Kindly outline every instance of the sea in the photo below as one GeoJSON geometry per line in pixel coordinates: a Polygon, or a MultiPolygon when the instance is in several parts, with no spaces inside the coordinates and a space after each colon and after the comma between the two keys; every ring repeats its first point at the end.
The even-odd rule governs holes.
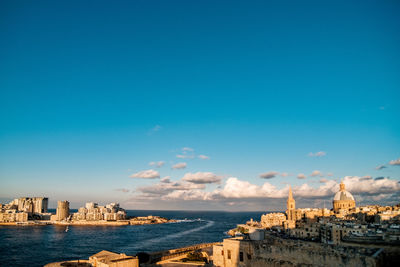
{"type": "Polygon", "coordinates": [[[0,266],[42,266],[48,263],[67,260],[84,259],[102,250],[107,250],[134,256],[139,252],[152,252],[177,248],[201,243],[218,242],[228,237],[227,231],[251,219],[260,220],[261,215],[267,212],[234,212],[212,211],[166,211],[144,210],[128,210],[127,215],[132,216],[140,216],[155,215],[177,220],[179,222],[162,224],[135,226],[69,226],[67,232],[65,226],[48,225],[40,226],[0,226],[0,266]]]}

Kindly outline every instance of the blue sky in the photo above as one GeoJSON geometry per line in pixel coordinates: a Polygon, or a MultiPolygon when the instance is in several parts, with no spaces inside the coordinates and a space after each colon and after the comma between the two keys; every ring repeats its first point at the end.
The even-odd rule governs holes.
{"type": "Polygon", "coordinates": [[[382,176],[392,190],[378,190],[372,200],[349,181],[361,202],[383,202],[399,194],[400,165],[388,163],[400,159],[400,34],[399,3],[395,1],[304,1],[284,1],[280,3],[268,1],[121,1],[114,3],[107,1],[2,1],[0,5],[0,173],[0,198],[5,200],[23,195],[47,195],[54,204],[57,199],[69,199],[75,208],[87,201],[120,201],[126,208],[199,209],[244,210],[248,205],[252,210],[283,209],[283,201],[275,196],[228,197],[219,191],[225,189],[231,176],[261,187],[265,182],[284,192],[289,182],[301,196],[301,184],[317,188],[324,185],[319,179],[338,181],[348,176],[371,176],[368,186],[380,186],[371,182],[382,176]],[[213,173],[222,179],[217,183],[204,183],[205,187],[168,191],[166,195],[144,195],[142,188],[156,185],[166,175],[173,182],[181,183],[185,173],[213,173]],[[130,178],[131,174],[150,169],[160,172],[160,178],[148,179],[130,178]],[[259,178],[260,174],[274,171],[289,174],[268,179],[259,178]],[[190,147],[195,151],[186,151],[195,158],[177,158],[183,147],[190,147]],[[194,193],[197,197],[182,196],[173,198],[169,193],[194,193]],[[164,167],[156,168],[148,164],[153,161],[165,161],[164,167]],[[173,164],[187,163],[186,169],[172,169],[173,164]],[[308,156],[319,151],[326,152],[324,156],[308,156]],[[315,170],[321,171],[322,176],[309,176],[315,170]],[[299,173],[306,174],[306,179],[297,179],[299,173]],[[198,155],[205,155],[210,158],[202,161],[198,155]],[[209,200],[203,193],[213,193],[209,200]],[[386,168],[374,169],[382,163],[386,168]]]}

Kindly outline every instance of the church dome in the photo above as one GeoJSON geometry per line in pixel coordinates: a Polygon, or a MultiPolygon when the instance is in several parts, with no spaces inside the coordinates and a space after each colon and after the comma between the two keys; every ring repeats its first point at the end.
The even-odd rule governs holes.
{"type": "Polygon", "coordinates": [[[346,192],[345,185],[342,181],[340,184],[340,190],[334,195],[333,204],[333,208],[335,212],[335,213],[339,213],[343,210],[349,210],[355,207],[355,200],[351,193],[347,191],[346,192]]]}
{"type": "Polygon", "coordinates": [[[333,200],[335,201],[346,200],[353,200],[354,202],[354,198],[351,193],[345,190],[344,191],[340,191],[336,193],[333,200]]]}

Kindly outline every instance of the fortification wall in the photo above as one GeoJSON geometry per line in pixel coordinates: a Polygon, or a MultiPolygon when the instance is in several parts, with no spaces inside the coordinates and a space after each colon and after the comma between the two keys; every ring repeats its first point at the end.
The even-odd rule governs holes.
{"type": "Polygon", "coordinates": [[[372,266],[370,267],[380,266],[379,262],[383,256],[379,249],[373,248],[365,248],[339,247],[325,244],[272,237],[262,241],[257,241],[233,239],[225,239],[223,243],[223,250],[218,255],[212,255],[217,266],[231,267],[232,266],[247,266],[251,267],[266,266],[326,266],[372,266]]]}
{"type": "Polygon", "coordinates": [[[272,265],[278,264],[282,266],[312,265],[313,266],[352,266],[356,267],[361,266],[376,266],[376,260],[371,256],[376,252],[373,248],[369,251],[363,249],[341,248],[334,248],[330,245],[318,244],[295,240],[279,240],[275,239],[263,244],[254,250],[255,254],[255,260],[252,266],[265,266],[266,262],[272,265]]]}

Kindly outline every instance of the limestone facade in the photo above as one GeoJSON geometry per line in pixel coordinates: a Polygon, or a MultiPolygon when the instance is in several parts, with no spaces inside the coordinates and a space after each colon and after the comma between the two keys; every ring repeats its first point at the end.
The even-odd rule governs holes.
{"type": "Polygon", "coordinates": [[[3,206],[6,209],[12,210],[13,209],[20,212],[26,212],[30,214],[36,214],[47,213],[48,211],[48,198],[46,197],[21,197],[23,198],[18,198],[3,206]]]}
{"type": "Polygon", "coordinates": [[[44,197],[34,197],[30,198],[28,197],[19,198],[15,199],[7,204],[0,206],[0,222],[6,222],[4,223],[13,222],[25,222],[29,220],[27,219],[31,217],[41,218],[45,216],[49,216],[48,209],[48,198],[44,197]]]}
{"type": "Polygon", "coordinates": [[[89,257],[89,262],[92,266],[97,267],[137,267],[139,266],[139,262],[138,257],[128,256],[126,254],[122,253],[119,254],[104,250],[100,252],[89,257]]]}
{"type": "Polygon", "coordinates": [[[345,213],[349,211],[351,209],[355,208],[356,204],[354,198],[350,192],[346,191],[345,186],[345,185],[342,181],[340,184],[340,188],[339,192],[336,193],[333,200],[333,209],[335,213],[345,213]]]}
{"type": "Polygon", "coordinates": [[[229,267],[237,266],[241,267],[282,266],[369,266],[373,267],[377,266],[381,257],[379,249],[351,248],[337,248],[329,245],[298,240],[283,239],[267,235],[265,240],[257,241],[240,237],[224,239],[222,245],[215,245],[213,248],[213,265],[220,267],[229,267]]]}
{"type": "Polygon", "coordinates": [[[290,221],[294,221],[296,220],[295,211],[295,201],[292,194],[292,190],[290,186],[289,188],[289,192],[287,202],[287,211],[286,209],[287,219],[290,221]]]}
{"type": "Polygon", "coordinates": [[[6,223],[15,222],[27,222],[28,220],[28,213],[24,212],[13,212],[8,211],[4,212],[0,212],[0,222],[6,223]]]}
{"type": "Polygon", "coordinates": [[[85,207],[78,208],[78,212],[74,213],[72,219],[75,220],[97,221],[102,220],[110,221],[125,220],[126,218],[126,214],[125,210],[120,207],[118,203],[111,203],[104,206],[99,206],[97,203],[91,202],[85,204],[85,207]]]}
{"type": "Polygon", "coordinates": [[[54,221],[60,221],[67,220],[69,217],[69,202],[67,201],[58,201],[56,212],[56,214],[51,216],[51,220],[54,221]]]}
{"type": "Polygon", "coordinates": [[[283,213],[270,213],[261,216],[261,224],[263,228],[271,228],[275,226],[283,226],[284,222],[288,221],[287,220],[286,215],[283,213]]]}

